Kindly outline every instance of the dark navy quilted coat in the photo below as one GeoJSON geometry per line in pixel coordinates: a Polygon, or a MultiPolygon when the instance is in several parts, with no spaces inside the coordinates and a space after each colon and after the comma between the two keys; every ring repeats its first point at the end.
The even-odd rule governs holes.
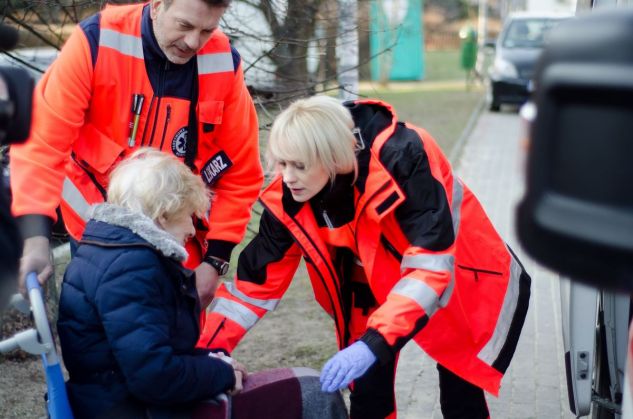
{"type": "Polygon", "coordinates": [[[169,234],[155,226],[149,218],[112,204],[102,204],[95,208],[76,253],[68,266],[63,282],[59,310],[58,329],[64,362],[70,376],[67,386],[73,411],[78,418],[105,415],[115,407],[127,403],[140,404],[151,417],[156,412],[184,409],[196,401],[214,396],[233,387],[235,378],[232,367],[218,359],[207,356],[207,352],[194,349],[199,333],[199,308],[193,272],[183,268],[181,262],[186,256],[184,249],[169,234]]]}

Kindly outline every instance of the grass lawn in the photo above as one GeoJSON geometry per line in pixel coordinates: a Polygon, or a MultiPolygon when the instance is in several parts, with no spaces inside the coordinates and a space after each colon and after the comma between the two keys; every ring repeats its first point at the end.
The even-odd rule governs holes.
{"type": "Polygon", "coordinates": [[[459,50],[442,50],[438,51],[424,51],[425,63],[425,81],[452,80],[465,80],[465,72],[461,67],[460,60],[461,58],[459,50]]]}
{"type": "Polygon", "coordinates": [[[413,123],[427,130],[436,140],[445,153],[449,154],[464,129],[469,118],[482,96],[481,90],[466,91],[465,86],[460,83],[438,90],[427,88],[422,82],[419,88],[412,88],[402,91],[398,91],[379,89],[366,90],[362,92],[365,96],[378,98],[391,104],[399,119],[413,123]]]}

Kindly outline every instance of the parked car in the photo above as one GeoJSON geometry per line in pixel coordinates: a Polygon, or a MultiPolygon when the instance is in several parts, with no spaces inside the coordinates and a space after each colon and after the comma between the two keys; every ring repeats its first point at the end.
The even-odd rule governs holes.
{"type": "Polygon", "coordinates": [[[520,105],[526,102],[529,96],[529,87],[533,74],[535,65],[547,39],[548,32],[562,20],[572,15],[566,14],[541,13],[537,14],[524,12],[509,15],[494,45],[494,58],[489,70],[487,85],[487,101],[490,111],[499,111],[502,104],[520,105]]]}
{"type": "Polygon", "coordinates": [[[57,57],[59,51],[52,47],[34,47],[30,48],[24,48],[16,49],[7,53],[0,54],[0,66],[15,66],[24,68],[30,73],[33,78],[37,81],[57,57]]]}

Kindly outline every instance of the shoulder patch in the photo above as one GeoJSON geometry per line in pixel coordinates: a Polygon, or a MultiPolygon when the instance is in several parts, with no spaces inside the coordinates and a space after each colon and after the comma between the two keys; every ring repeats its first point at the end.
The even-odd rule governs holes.
{"type": "Polygon", "coordinates": [[[220,151],[209,159],[205,164],[200,171],[201,176],[203,180],[207,185],[212,186],[233,164],[224,151],[220,151]]]}
{"type": "Polygon", "coordinates": [[[174,155],[181,158],[185,156],[187,143],[188,127],[184,126],[176,132],[172,140],[171,144],[171,148],[174,155]]]}

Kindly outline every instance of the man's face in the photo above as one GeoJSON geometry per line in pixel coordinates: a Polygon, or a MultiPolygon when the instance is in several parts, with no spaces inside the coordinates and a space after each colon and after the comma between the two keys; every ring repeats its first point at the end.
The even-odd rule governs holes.
{"type": "Polygon", "coordinates": [[[173,0],[168,7],[165,0],[152,0],[150,7],[154,33],[159,46],[170,62],[177,64],[185,64],[204,46],[214,31],[218,28],[221,18],[226,10],[225,7],[213,7],[208,5],[201,0],[173,0]]]}

